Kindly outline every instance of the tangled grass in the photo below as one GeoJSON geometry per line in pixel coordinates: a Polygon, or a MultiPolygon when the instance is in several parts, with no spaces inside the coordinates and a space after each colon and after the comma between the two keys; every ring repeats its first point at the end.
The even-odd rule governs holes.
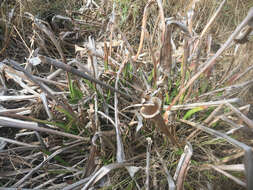
{"type": "Polygon", "coordinates": [[[141,1],[120,0],[88,1],[41,1],[37,0],[13,1],[6,0],[1,2],[0,39],[0,64],[1,72],[0,107],[0,189],[16,188],[45,189],[207,189],[251,189],[253,184],[250,179],[253,173],[252,146],[253,111],[252,62],[251,20],[253,12],[250,8],[253,4],[250,0],[246,1],[235,0],[218,2],[209,0],[186,2],[182,0],[164,1],[157,0],[141,1]]]}

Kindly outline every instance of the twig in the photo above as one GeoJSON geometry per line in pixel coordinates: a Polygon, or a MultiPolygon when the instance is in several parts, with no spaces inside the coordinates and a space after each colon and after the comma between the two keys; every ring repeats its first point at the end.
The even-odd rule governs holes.
{"type": "Polygon", "coordinates": [[[62,87],[66,87],[64,88],[68,87],[66,84],[51,80],[46,78],[42,78],[37,76],[34,76],[37,80],[50,84],[56,85],[57,87],[57,85],[62,87]]]}
{"type": "MultiPolygon", "coordinates": [[[[51,80],[53,79],[63,71],[62,69],[58,69],[46,77],[46,79],[51,80]]],[[[76,60],[71,60],[73,61],[70,61],[66,64],[69,65],[70,65],[76,62],[76,60]]],[[[62,64],[64,64],[63,61],[62,64]]],[[[62,61],[57,61],[60,62],[62,61]]]]}

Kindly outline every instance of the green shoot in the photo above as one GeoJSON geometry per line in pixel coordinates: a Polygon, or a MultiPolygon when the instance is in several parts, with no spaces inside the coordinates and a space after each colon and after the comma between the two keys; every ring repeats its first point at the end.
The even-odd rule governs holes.
{"type": "Polygon", "coordinates": [[[197,107],[195,108],[194,108],[188,111],[187,112],[184,116],[183,119],[186,120],[190,118],[191,116],[197,112],[201,111],[205,109],[204,107],[197,107]]]}

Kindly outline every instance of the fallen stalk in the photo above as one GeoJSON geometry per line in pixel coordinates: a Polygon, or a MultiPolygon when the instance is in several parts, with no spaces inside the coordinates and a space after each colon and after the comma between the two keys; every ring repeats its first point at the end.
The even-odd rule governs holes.
{"type": "Polygon", "coordinates": [[[33,122],[28,122],[20,120],[8,118],[6,117],[0,117],[0,126],[9,127],[15,128],[26,129],[43,132],[50,134],[52,134],[66,137],[71,138],[82,140],[85,140],[85,138],[80,136],[74,135],[67,133],[66,133],[59,131],[54,130],[41,127],[39,127],[37,123],[33,122]]]}
{"type": "Polygon", "coordinates": [[[95,78],[84,73],[66,64],[64,64],[55,60],[52,59],[45,56],[41,56],[40,54],[39,58],[41,61],[45,63],[45,62],[56,67],[60,68],[65,71],[69,72],[73,74],[86,79],[90,81],[98,84],[113,91],[114,92],[116,92],[128,98],[130,98],[138,101],[140,100],[123,92],[116,89],[111,86],[104,83],[99,80],[95,79],[95,78]]]}

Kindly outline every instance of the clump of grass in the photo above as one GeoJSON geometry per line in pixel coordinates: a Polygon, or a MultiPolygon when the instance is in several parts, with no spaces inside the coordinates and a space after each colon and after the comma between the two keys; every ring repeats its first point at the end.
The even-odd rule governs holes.
{"type": "Polygon", "coordinates": [[[237,63],[249,61],[251,43],[224,48],[230,43],[234,43],[232,33],[246,15],[252,3],[248,1],[241,3],[235,0],[223,4],[212,1],[173,1],[169,3],[164,1],[109,1],[105,2],[87,1],[59,1],[43,3],[39,1],[33,0],[31,4],[26,1],[16,1],[12,5],[5,2],[1,5],[1,14],[5,16],[2,22],[1,33],[7,40],[1,50],[4,66],[0,80],[4,90],[0,100],[6,110],[0,112],[0,124],[10,128],[17,127],[27,129],[16,132],[16,139],[7,133],[2,141],[7,142],[0,150],[4,163],[1,172],[0,185],[4,187],[70,189],[96,187],[106,189],[159,189],[174,188],[197,189],[211,187],[216,188],[238,189],[252,185],[249,179],[251,170],[241,165],[243,156],[251,163],[250,159],[252,143],[242,130],[253,126],[249,115],[252,104],[246,95],[252,94],[251,82],[252,70],[249,63],[236,68],[237,63]],[[141,116],[140,108],[145,106],[153,109],[153,98],[161,100],[161,111],[159,108],[159,121],[153,123],[141,116]],[[163,133],[158,130],[165,121],[168,128],[163,129],[178,146],[174,146],[163,133]],[[42,106],[36,114],[31,113],[38,104],[42,106]],[[57,71],[60,64],[64,70],[57,71]],[[234,14],[234,4],[238,14],[234,14]],[[223,45],[228,38],[228,44],[223,45]],[[14,104],[17,109],[11,109],[14,104]],[[239,101],[238,96],[244,101],[239,101]],[[247,171],[247,175],[242,174],[247,171]]]}

